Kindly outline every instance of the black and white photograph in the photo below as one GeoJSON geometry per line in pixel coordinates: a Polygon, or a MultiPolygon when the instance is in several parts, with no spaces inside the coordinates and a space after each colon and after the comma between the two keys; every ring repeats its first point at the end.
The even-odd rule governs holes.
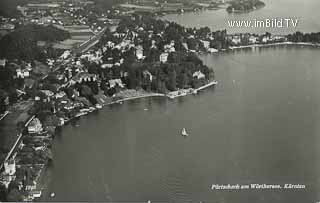
{"type": "Polygon", "coordinates": [[[320,203],[320,0],[0,0],[0,202],[95,202],[118,203],[320,203]]]}

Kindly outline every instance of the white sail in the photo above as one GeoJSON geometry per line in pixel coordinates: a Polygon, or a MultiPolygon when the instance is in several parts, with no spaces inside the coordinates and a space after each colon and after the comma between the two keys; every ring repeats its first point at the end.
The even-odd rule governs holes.
{"type": "Polygon", "coordinates": [[[188,136],[188,135],[185,128],[183,128],[181,134],[184,136],[188,136]]]}

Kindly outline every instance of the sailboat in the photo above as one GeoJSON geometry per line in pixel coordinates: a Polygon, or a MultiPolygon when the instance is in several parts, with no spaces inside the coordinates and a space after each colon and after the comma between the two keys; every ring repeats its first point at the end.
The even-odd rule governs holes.
{"type": "Polygon", "coordinates": [[[185,128],[183,128],[181,134],[183,136],[188,136],[188,133],[187,133],[185,128]]]}

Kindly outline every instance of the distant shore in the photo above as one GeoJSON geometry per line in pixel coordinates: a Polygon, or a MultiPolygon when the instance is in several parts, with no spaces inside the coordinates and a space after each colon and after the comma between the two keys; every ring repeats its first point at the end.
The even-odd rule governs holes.
{"type": "Polygon", "coordinates": [[[240,46],[235,46],[229,47],[231,51],[232,50],[243,49],[259,47],[277,46],[286,45],[303,45],[307,46],[320,47],[320,44],[316,43],[300,42],[276,42],[278,43],[262,44],[256,44],[240,46]]]}

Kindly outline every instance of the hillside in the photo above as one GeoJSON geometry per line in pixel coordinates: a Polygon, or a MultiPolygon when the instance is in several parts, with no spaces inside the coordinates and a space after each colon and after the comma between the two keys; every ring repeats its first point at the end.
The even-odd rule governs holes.
{"type": "Polygon", "coordinates": [[[2,58],[13,59],[17,58],[26,60],[30,60],[39,59],[41,56],[41,50],[37,45],[37,41],[41,41],[50,42],[61,41],[70,38],[70,34],[67,32],[59,29],[52,26],[46,26],[48,27],[33,25],[29,25],[27,26],[21,27],[9,34],[4,36],[0,41],[0,57],[2,58]]]}

